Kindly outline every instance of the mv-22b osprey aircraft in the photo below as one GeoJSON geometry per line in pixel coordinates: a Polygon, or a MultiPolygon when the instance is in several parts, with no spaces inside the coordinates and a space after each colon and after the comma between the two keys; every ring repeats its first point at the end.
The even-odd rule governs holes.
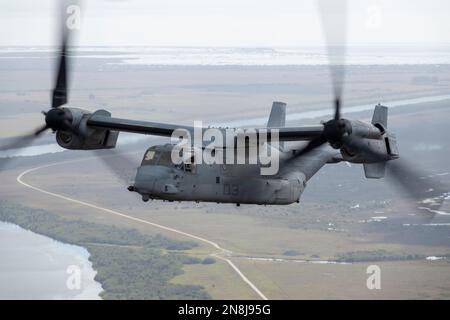
{"type": "MultiPolygon", "coordinates": [[[[246,204],[285,205],[298,202],[307,182],[327,163],[345,162],[363,164],[366,178],[383,178],[387,166],[390,175],[397,180],[414,199],[421,200],[437,195],[421,192],[425,190],[437,190],[424,185],[420,192],[417,183],[411,183],[411,178],[417,177],[417,170],[408,168],[396,160],[399,156],[395,135],[388,128],[388,108],[380,105],[375,106],[371,122],[343,119],[341,115],[341,100],[343,76],[343,64],[331,70],[334,87],[334,117],[321,125],[290,127],[285,126],[286,104],[274,101],[266,128],[255,128],[258,139],[263,132],[267,134],[267,144],[271,154],[277,155],[279,162],[279,169],[274,175],[260,175],[261,163],[251,164],[215,164],[197,163],[194,157],[180,163],[173,163],[171,156],[175,144],[155,145],[145,151],[141,165],[138,169],[133,184],[127,188],[142,195],[142,200],[157,199],[172,201],[186,201],[246,204]],[[278,141],[273,141],[273,132],[277,132],[278,141]],[[284,142],[290,142],[291,147],[285,146],[284,142]],[[301,146],[292,142],[302,142],[301,146]],[[392,161],[392,165],[386,165],[392,161]]],[[[74,150],[110,149],[115,147],[120,132],[171,137],[175,131],[180,129],[193,134],[196,127],[180,125],[114,118],[106,109],[91,112],[68,105],[68,67],[67,54],[70,32],[66,27],[63,32],[55,84],[52,94],[51,109],[45,113],[45,124],[30,135],[22,137],[0,150],[25,146],[35,137],[50,129],[56,134],[56,141],[63,148],[74,150]]],[[[222,148],[212,151],[218,153],[235,152],[236,144],[230,145],[225,143],[222,148]]],[[[441,201],[431,201],[431,211],[439,209],[441,201]]],[[[225,134],[228,129],[217,128],[225,134]]],[[[240,131],[234,131],[237,138],[240,131]]],[[[200,128],[204,132],[209,128],[200,128]]],[[[244,143],[244,148],[251,148],[244,143]]],[[[199,149],[206,149],[203,144],[199,149]]]]}

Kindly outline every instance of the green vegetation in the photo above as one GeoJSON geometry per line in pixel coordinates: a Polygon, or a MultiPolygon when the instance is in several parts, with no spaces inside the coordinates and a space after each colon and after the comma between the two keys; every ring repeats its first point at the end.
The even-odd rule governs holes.
{"type": "Polygon", "coordinates": [[[358,251],[343,253],[337,255],[337,261],[342,262],[360,262],[381,261],[390,261],[411,260],[424,259],[426,256],[415,254],[406,254],[394,253],[383,250],[379,250],[371,251],[358,251]]]}
{"type": "Polygon", "coordinates": [[[285,256],[297,256],[302,254],[295,250],[287,250],[282,254],[285,256]]]}
{"type": "Polygon", "coordinates": [[[204,299],[209,297],[200,286],[172,284],[168,284],[169,280],[183,272],[181,268],[185,262],[192,263],[195,258],[191,258],[184,255],[171,254],[163,255],[157,250],[150,248],[135,249],[131,248],[112,246],[105,247],[101,246],[88,246],[88,249],[92,256],[94,262],[93,266],[98,272],[96,279],[101,283],[105,291],[102,295],[103,298],[110,299],[204,299]]]}
{"type": "Polygon", "coordinates": [[[212,264],[216,263],[216,260],[215,259],[211,257],[206,257],[208,258],[202,259],[204,260],[200,263],[205,264],[212,264]]]}
{"type": "Polygon", "coordinates": [[[0,220],[16,224],[24,228],[62,242],[83,246],[87,248],[90,253],[90,258],[97,273],[96,280],[100,282],[104,290],[101,295],[103,299],[206,299],[210,298],[207,292],[200,286],[175,284],[168,282],[174,277],[183,273],[182,265],[203,263],[203,260],[180,253],[179,251],[188,250],[196,246],[194,242],[179,241],[170,239],[160,235],[152,236],[145,235],[134,229],[117,227],[77,220],[64,219],[55,214],[43,210],[29,208],[3,201],[0,201],[0,220]]]}

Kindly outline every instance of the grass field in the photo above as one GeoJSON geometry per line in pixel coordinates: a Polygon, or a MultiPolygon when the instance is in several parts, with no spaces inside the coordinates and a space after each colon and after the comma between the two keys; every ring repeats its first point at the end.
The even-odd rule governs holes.
{"type": "Polygon", "coordinates": [[[245,272],[251,273],[252,278],[269,297],[275,299],[450,299],[450,267],[448,261],[412,261],[361,263],[340,265],[328,264],[316,264],[252,261],[240,259],[235,259],[235,263],[245,272]],[[369,276],[366,272],[368,266],[373,264],[379,266],[381,271],[381,289],[367,290],[366,281],[369,276]]]}
{"type": "MultiPolygon", "coordinates": [[[[448,287],[442,284],[449,283],[450,267],[447,262],[414,261],[372,262],[382,267],[385,285],[380,293],[365,289],[366,268],[370,263],[360,263],[349,265],[329,265],[287,262],[269,262],[249,260],[238,256],[248,256],[293,259],[333,260],[340,254],[348,252],[384,250],[396,254],[444,255],[449,253],[446,246],[434,247],[383,242],[376,237],[356,231],[338,232],[313,229],[288,228],[284,223],[273,224],[271,214],[249,215],[248,211],[259,210],[260,207],[241,207],[186,204],[176,204],[157,202],[143,204],[131,194],[118,191],[109,179],[107,171],[102,174],[103,180],[97,182],[107,188],[95,188],[95,183],[86,181],[83,173],[71,174],[70,165],[47,168],[27,176],[26,181],[34,185],[101,206],[114,206],[117,210],[139,218],[169,226],[215,241],[224,248],[233,252],[233,260],[243,271],[268,297],[276,299],[311,298],[446,298],[448,287]],[[285,251],[295,251],[295,256],[285,256],[285,251]],[[55,174],[55,179],[42,179],[51,174],[55,174]],[[85,188],[81,189],[77,186],[84,181],[85,188]],[[94,195],[88,190],[97,189],[94,195]],[[244,208],[248,214],[239,213],[244,208]],[[115,196],[108,199],[108,194],[115,196]],[[64,184],[68,180],[72,183],[64,184]]],[[[185,273],[172,279],[173,283],[202,285],[212,297],[228,299],[237,298],[248,299],[255,298],[255,294],[231,269],[225,262],[218,260],[212,265],[184,265],[185,273]]],[[[46,196],[30,190],[26,202],[28,206],[39,208],[43,207],[68,219],[77,219],[121,227],[132,227],[147,235],[162,234],[174,239],[186,241],[186,237],[89,208],[46,196]]],[[[202,258],[217,250],[199,241],[199,246],[187,251],[187,254],[202,258]]],[[[6,191],[11,200],[20,201],[20,187],[16,185],[6,191]]]]}

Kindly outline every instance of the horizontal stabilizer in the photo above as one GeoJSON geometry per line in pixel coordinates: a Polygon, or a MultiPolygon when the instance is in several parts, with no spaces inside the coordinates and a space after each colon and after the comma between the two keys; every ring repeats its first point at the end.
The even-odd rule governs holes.
{"type": "Polygon", "coordinates": [[[386,169],[386,162],[379,162],[375,163],[367,163],[363,164],[364,167],[365,177],[371,179],[379,179],[384,177],[386,169]]]}

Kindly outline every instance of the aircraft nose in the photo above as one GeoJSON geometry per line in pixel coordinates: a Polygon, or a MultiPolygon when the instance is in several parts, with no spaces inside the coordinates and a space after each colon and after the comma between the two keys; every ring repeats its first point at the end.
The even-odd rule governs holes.
{"type": "Polygon", "coordinates": [[[161,185],[163,185],[168,181],[171,176],[171,169],[166,167],[158,166],[141,166],[138,170],[136,175],[134,189],[142,194],[151,194],[158,193],[165,190],[159,190],[161,185]]]}

